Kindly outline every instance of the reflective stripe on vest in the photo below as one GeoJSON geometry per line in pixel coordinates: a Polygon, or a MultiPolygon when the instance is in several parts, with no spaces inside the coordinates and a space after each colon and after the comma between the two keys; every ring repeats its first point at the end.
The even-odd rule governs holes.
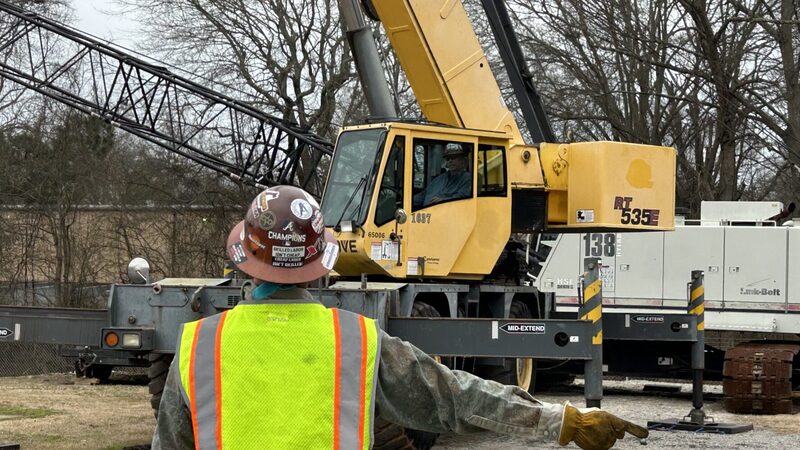
{"type": "Polygon", "coordinates": [[[191,412],[196,448],[200,450],[230,448],[291,448],[370,449],[374,416],[374,399],[380,350],[377,325],[374,321],[346,311],[326,308],[318,304],[267,304],[241,304],[229,311],[184,325],[178,352],[181,384],[191,412]]]}

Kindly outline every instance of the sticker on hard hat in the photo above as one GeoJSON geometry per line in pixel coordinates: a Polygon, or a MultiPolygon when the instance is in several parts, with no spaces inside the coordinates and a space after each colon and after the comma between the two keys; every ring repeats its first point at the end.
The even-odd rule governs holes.
{"type": "Polygon", "coordinates": [[[258,215],[259,226],[264,230],[271,230],[274,226],[277,219],[275,213],[271,211],[264,211],[258,215]]]}
{"type": "Polygon", "coordinates": [[[229,253],[232,260],[237,264],[247,261],[247,257],[241,244],[242,243],[234,243],[229,249],[229,253]]]}
{"type": "Polygon", "coordinates": [[[510,334],[544,334],[546,329],[545,324],[543,323],[506,323],[498,327],[503,331],[510,334]]]}
{"type": "Polygon", "coordinates": [[[333,243],[327,242],[326,247],[324,253],[322,257],[322,265],[327,269],[332,270],[336,262],[339,250],[338,245],[333,243]]]}
{"type": "Polygon", "coordinates": [[[305,248],[301,246],[296,247],[290,246],[286,247],[280,246],[272,246],[272,253],[273,259],[271,264],[275,267],[301,267],[303,264],[303,260],[305,256],[305,248]]]}
{"type": "Polygon", "coordinates": [[[283,241],[287,242],[295,242],[302,243],[306,242],[307,236],[304,234],[299,234],[295,232],[288,233],[284,233],[272,231],[268,231],[268,239],[283,241]]]}
{"type": "Polygon", "coordinates": [[[320,211],[319,210],[315,212],[314,217],[312,221],[312,226],[313,230],[317,233],[322,233],[324,226],[323,217],[320,211]]]}
{"type": "Polygon", "coordinates": [[[0,338],[5,338],[9,337],[13,335],[13,331],[7,328],[1,327],[0,328],[0,338]]]}
{"type": "Polygon", "coordinates": [[[292,201],[290,208],[293,214],[297,217],[302,220],[307,220],[311,218],[313,211],[311,204],[307,200],[301,199],[296,199],[292,201]]]}
{"type": "Polygon", "coordinates": [[[266,245],[260,241],[257,237],[251,234],[248,234],[248,239],[253,243],[263,250],[266,249],[266,245]]]}
{"type": "Polygon", "coordinates": [[[261,212],[269,210],[269,201],[279,198],[281,192],[266,190],[259,194],[256,204],[261,212]]]}

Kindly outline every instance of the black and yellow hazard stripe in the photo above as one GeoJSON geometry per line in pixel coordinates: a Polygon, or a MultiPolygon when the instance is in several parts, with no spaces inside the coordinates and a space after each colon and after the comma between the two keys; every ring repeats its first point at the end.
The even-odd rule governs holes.
{"type": "Polygon", "coordinates": [[[223,277],[229,279],[233,279],[235,276],[235,269],[236,269],[232,261],[227,260],[224,262],[223,271],[223,277]]]}
{"type": "Polygon", "coordinates": [[[704,331],[704,293],[703,276],[693,277],[690,289],[689,314],[697,316],[697,331],[704,331]]]}
{"type": "Polygon", "coordinates": [[[602,286],[600,278],[590,279],[589,275],[584,273],[583,290],[583,303],[580,310],[581,320],[590,320],[593,324],[592,328],[593,332],[592,345],[601,345],[603,337],[602,316],[602,286]]]}

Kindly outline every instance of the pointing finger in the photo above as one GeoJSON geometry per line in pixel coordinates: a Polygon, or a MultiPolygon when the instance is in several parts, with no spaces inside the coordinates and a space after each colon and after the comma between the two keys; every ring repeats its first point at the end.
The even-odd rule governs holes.
{"type": "Polygon", "coordinates": [[[625,430],[636,437],[642,439],[649,437],[649,431],[645,428],[635,424],[631,422],[625,421],[626,425],[625,430]]]}

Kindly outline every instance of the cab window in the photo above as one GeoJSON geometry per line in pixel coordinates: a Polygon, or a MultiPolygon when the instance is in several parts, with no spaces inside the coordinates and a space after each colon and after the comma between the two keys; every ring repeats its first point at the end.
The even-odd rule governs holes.
{"type": "Polygon", "coordinates": [[[502,146],[480,144],[477,157],[478,189],[478,196],[506,196],[506,175],[505,148],[502,146]]]}
{"type": "Polygon", "coordinates": [[[378,194],[378,198],[375,216],[375,224],[379,226],[383,225],[394,219],[394,214],[397,209],[403,207],[404,171],[404,159],[405,137],[401,136],[397,136],[393,142],[383,175],[378,194]]]}
{"type": "Polygon", "coordinates": [[[442,140],[414,139],[413,144],[413,194],[412,211],[445,202],[473,197],[473,156],[474,146],[470,143],[442,140]]]}

